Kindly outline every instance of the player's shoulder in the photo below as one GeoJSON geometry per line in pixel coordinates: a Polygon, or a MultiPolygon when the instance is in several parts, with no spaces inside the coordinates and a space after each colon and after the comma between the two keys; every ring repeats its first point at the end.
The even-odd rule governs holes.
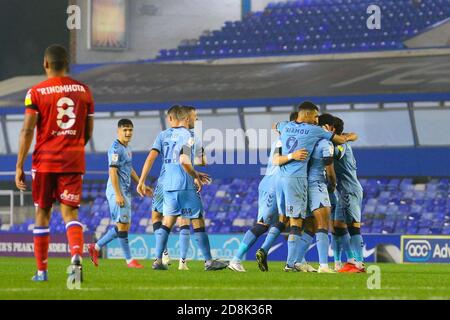
{"type": "Polygon", "coordinates": [[[112,143],[109,150],[111,152],[116,153],[125,149],[125,146],[117,139],[115,139],[112,143]]]}
{"type": "Polygon", "coordinates": [[[32,86],[29,90],[36,90],[41,88],[46,87],[50,85],[53,85],[53,81],[52,78],[48,78],[32,86]]]}

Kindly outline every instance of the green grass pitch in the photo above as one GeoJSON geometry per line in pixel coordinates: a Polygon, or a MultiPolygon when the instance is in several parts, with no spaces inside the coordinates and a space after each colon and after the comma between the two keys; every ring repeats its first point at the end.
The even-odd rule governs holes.
{"type": "Polygon", "coordinates": [[[381,289],[367,289],[367,281],[371,274],[335,274],[287,273],[282,270],[283,262],[269,262],[270,271],[265,273],[259,271],[255,261],[244,261],[247,273],[235,273],[228,269],[212,272],[203,272],[203,263],[198,261],[189,261],[190,271],[177,271],[177,263],[172,264],[169,271],[155,271],[151,269],[151,261],[143,261],[145,269],[128,269],[122,260],[100,260],[100,266],[96,269],[86,257],[84,261],[84,280],[81,290],[67,290],[66,285],[66,276],[65,271],[68,265],[68,259],[49,258],[49,282],[35,283],[30,280],[35,270],[34,258],[1,258],[0,260],[0,299],[108,299],[112,300],[123,299],[168,299],[173,300],[196,299],[347,299],[450,299],[450,266],[441,264],[412,265],[378,264],[381,271],[381,289]]]}

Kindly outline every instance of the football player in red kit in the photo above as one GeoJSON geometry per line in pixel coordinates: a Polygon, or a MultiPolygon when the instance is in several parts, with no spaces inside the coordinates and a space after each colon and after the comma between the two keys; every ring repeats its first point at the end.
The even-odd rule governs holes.
{"type": "Polygon", "coordinates": [[[37,266],[37,271],[32,280],[37,281],[48,281],[47,264],[49,241],[49,223],[51,215],[52,205],[56,200],[60,203],[62,216],[65,223],[67,236],[71,255],[71,265],[68,270],[69,274],[68,284],[72,282],[78,284],[82,279],[81,269],[83,248],[83,230],[82,225],[78,220],[78,211],[82,189],[82,175],[85,171],[85,146],[92,135],[93,127],[94,104],[90,89],[85,85],[67,76],[69,61],[66,49],[59,45],[52,45],[46,49],[44,56],[44,67],[48,79],[31,88],[27,93],[25,100],[25,115],[22,129],[20,133],[18,154],[15,181],[17,188],[22,191],[26,189],[25,177],[23,166],[36,129],[36,142],[32,157],[32,195],[36,207],[35,226],[33,231],[34,239],[34,250],[37,266]]]}

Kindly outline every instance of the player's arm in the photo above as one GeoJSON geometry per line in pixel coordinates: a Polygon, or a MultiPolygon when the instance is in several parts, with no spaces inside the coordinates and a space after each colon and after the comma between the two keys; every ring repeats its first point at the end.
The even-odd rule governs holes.
{"type": "Polygon", "coordinates": [[[358,139],[358,135],[355,133],[346,133],[348,134],[337,135],[333,135],[332,140],[335,143],[339,145],[351,141],[355,141],[358,139]]]}
{"type": "Polygon", "coordinates": [[[203,184],[207,184],[211,182],[211,178],[208,174],[196,171],[193,166],[189,155],[191,154],[191,148],[188,146],[184,146],[180,155],[180,156],[179,160],[182,167],[190,176],[194,178],[194,182],[198,188],[198,192],[200,192],[203,184]]]}
{"type": "Polygon", "coordinates": [[[109,175],[114,191],[116,199],[116,203],[120,206],[122,207],[125,205],[125,201],[121,191],[120,188],[119,184],[118,167],[116,166],[110,166],[109,171],[109,175]]]}
{"type": "Polygon", "coordinates": [[[85,140],[85,146],[89,142],[93,134],[94,122],[94,109],[95,109],[93,96],[92,93],[88,87],[86,87],[87,92],[89,97],[89,100],[87,114],[85,126],[85,130],[84,134],[85,140]]]}
{"type": "Polygon", "coordinates": [[[146,188],[145,182],[148,175],[152,168],[155,161],[159,155],[160,154],[159,150],[153,148],[149,153],[143,166],[140,178],[138,179],[137,186],[137,191],[139,195],[144,196],[146,192],[146,188]]]}
{"type": "MultiPolygon", "coordinates": [[[[137,174],[133,167],[131,172],[131,176],[132,180],[136,183],[137,186],[139,186],[140,178],[137,174]]],[[[152,188],[148,186],[144,186],[144,192],[146,196],[152,196],[153,194],[153,190],[152,188]]]]}
{"type": "Polygon", "coordinates": [[[207,164],[207,159],[206,154],[203,147],[202,146],[200,153],[201,154],[196,155],[195,159],[194,160],[194,165],[199,166],[206,166],[207,164]]]}
{"type": "Polygon", "coordinates": [[[326,163],[326,167],[325,168],[327,177],[328,187],[328,191],[330,192],[334,192],[334,189],[335,191],[337,181],[335,172],[334,168],[333,159],[332,157],[330,158],[326,158],[329,159],[326,163]]]}
{"type": "Polygon", "coordinates": [[[87,145],[93,134],[94,123],[94,119],[93,115],[89,115],[86,117],[85,134],[85,145],[87,145]]]}
{"type": "Polygon", "coordinates": [[[34,131],[38,118],[38,113],[30,113],[26,112],[22,128],[20,133],[19,140],[18,156],[17,157],[15,182],[18,189],[23,191],[26,190],[25,176],[23,168],[25,160],[33,140],[34,135],[34,131]]]}
{"type": "Polygon", "coordinates": [[[134,169],[135,168],[132,168],[131,173],[131,177],[133,181],[137,184],[138,184],[140,180],[139,181],[139,177],[134,169]]]}
{"type": "Polygon", "coordinates": [[[271,129],[275,131],[279,134],[280,134],[285,125],[289,122],[287,121],[279,121],[281,122],[276,122],[272,124],[272,128],[271,129]]]}
{"type": "Polygon", "coordinates": [[[308,154],[307,150],[303,148],[295,151],[286,155],[282,155],[282,150],[281,143],[279,143],[277,148],[275,149],[273,159],[273,164],[276,165],[280,166],[285,164],[293,160],[298,161],[303,161],[307,158],[308,154]]]}
{"type": "Polygon", "coordinates": [[[278,124],[278,122],[274,122],[276,123],[273,123],[271,129],[277,132],[279,132],[277,128],[278,124]]]}

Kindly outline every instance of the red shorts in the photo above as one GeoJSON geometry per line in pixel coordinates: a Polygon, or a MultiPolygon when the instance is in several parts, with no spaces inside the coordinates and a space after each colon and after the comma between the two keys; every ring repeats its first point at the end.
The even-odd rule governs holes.
{"type": "Polygon", "coordinates": [[[61,173],[39,172],[32,172],[32,196],[35,205],[41,208],[49,208],[56,200],[60,203],[73,207],[79,207],[82,193],[82,173],[61,173]]]}

